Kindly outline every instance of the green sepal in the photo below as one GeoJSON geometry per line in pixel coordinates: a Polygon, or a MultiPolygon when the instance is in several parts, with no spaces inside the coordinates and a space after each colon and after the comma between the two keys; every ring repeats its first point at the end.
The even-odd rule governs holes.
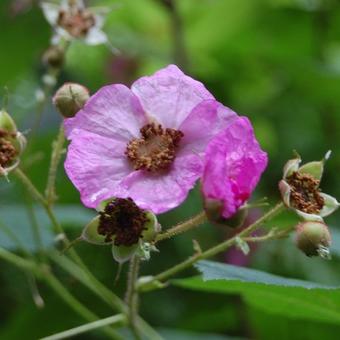
{"type": "Polygon", "coordinates": [[[149,211],[146,211],[146,214],[148,221],[145,225],[145,228],[147,228],[143,231],[142,236],[144,241],[149,242],[154,241],[154,240],[156,236],[161,230],[161,226],[158,222],[156,215],[149,211]]]}
{"type": "Polygon", "coordinates": [[[324,198],[324,205],[320,212],[320,216],[325,217],[331,214],[337,209],[339,208],[340,204],[335,198],[329,195],[322,193],[319,194],[324,198]]]}
{"type": "Polygon", "coordinates": [[[4,130],[7,132],[16,134],[17,133],[17,129],[16,125],[14,121],[11,117],[5,110],[1,110],[0,113],[0,129],[4,130]]]}
{"type": "Polygon", "coordinates": [[[106,242],[105,240],[105,236],[98,233],[99,220],[100,216],[99,215],[94,218],[93,218],[89,224],[87,224],[83,230],[81,237],[84,240],[90,243],[98,245],[107,245],[112,244],[113,240],[112,242],[106,242]]]}
{"type": "Polygon", "coordinates": [[[112,253],[114,260],[115,260],[120,263],[123,263],[129,261],[139,250],[141,242],[140,242],[136,244],[128,247],[123,245],[117,246],[113,244],[112,247],[112,253]]]}
{"type": "Polygon", "coordinates": [[[318,180],[321,180],[323,174],[324,166],[324,161],[314,161],[307,163],[300,167],[298,171],[300,172],[298,173],[303,173],[311,175],[314,178],[318,180]]]}

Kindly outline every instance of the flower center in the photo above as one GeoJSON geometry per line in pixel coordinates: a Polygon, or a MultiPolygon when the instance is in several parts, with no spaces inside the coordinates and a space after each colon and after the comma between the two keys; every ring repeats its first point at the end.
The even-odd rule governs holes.
{"type": "Polygon", "coordinates": [[[10,166],[13,161],[18,154],[18,152],[11,142],[5,137],[8,137],[12,135],[9,133],[0,129],[0,167],[4,168],[10,166]]]}
{"type": "Polygon", "coordinates": [[[89,11],[85,9],[77,8],[77,6],[71,6],[70,10],[68,11],[61,9],[58,16],[57,24],[63,28],[72,36],[76,38],[80,38],[85,36],[88,32],[95,24],[95,19],[93,14],[89,11]]]}
{"type": "Polygon", "coordinates": [[[311,175],[297,172],[293,172],[287,179],[288,184],[291,186],[291,203],[294,208],[309,214],[316,214],[320,212],[324,205],[324,198],[320,195],[320,191],[319,186],[320,181],[316,179],[311,175]]]}
{"type": "Polygon", "coordinates": [[[98,229],[98,234],[105,236],[105,241],[111,243],[114,236],[114,244],[118,246],[122,245],[126,246],[130,246],[137,243],[142,236],[142,232],[146,229],[145,225],[148,221],[148,219],[145,211],[141,209],[135,204],[131,198],[123,199],[117,198],[107,204],[103,212],[99,212],[100,215],[98,229]]]}
{"type": "Polygon", "coordinates": [[[150,123],[141,128],[140,131],[142,137],[138,139],[133,139],[128,144],[125,153],[133,165],[135,170],[146,170],[151,172],[155,172],[166,169],[171,165],[175,158],[176,154],[176,150],[182,137],[184,136],[182,132],[178,130],[168,128],[164,129],[161,125],[157,125],[153,123],[150,123]]]}

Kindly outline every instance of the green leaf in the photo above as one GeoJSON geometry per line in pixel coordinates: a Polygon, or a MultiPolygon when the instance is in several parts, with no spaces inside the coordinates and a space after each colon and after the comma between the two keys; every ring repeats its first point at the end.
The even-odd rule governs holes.
{"type": "MultiPolygon", "coordinates": [[[[5,230],[9,228],[23,246],[27,247],[27,250],[34,251],[36,250],[36,245],[33,238],[29,213],[26,206],[17,204],[19,205],[12,205],[2,206],[0,209],[0,246],[9,249],[16,249],[17,245],[5,230]]],[[[80,230],[82,228],[93,218],[92,210],[86,209],[79,205],[59,205],[54,210],[57,218],[64,228],[67,227],[75,227],[80,230]]],[[[55,236],[53,236],[51,222],[42,207],[36,206],[34,210],[41,234],[44,246],[48,247],[53,245],[55,236]]]]}
{"type": "Polygon", "coordinates": [[[302,287],[308,289],[322,288],[325,289],[335,289],[339,287],[329,286],[312,282],[282,277],[253,269],[225,264],[209,261],[201,261],[196,264],[197,269],[202,272],[204,281],[221,279],[222,280],[235,280],[243,282],[251,282],[269,285],[285,286],[290,287],[302,287]]]}
{"type": "Polygon", "coordinates": [[[251,269],[222,264],[206,261],[202,261],[198,264],[198,268],[203,272],[203,278],[197,277],[179,280],[174,280],[174,284],[187,289],[202,291],[209,293],[234,294],[240,294],[243,298],[246,304],[271,314],[280,315],[293,318],[313,320],[340,324],[340,290],[335,287],[299,280],[285,278],[251,269]]]}

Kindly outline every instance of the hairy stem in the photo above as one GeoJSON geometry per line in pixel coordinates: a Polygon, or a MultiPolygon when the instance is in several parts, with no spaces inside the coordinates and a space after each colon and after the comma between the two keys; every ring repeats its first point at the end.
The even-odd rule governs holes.
{"type": "Polygon", "coordinates": [[[63,123],[61,123],[58,134],[56,139],[53,143],[50,166],[49,170],[47,183],[45,193],[46,200],[48,205],[52,206],[56,199],[56,194],[55,185],[58,166],[60,162],[64,144],[65,140],[64,133],[63,123]]]}
{"type": "Polygon", "coordinates": [[[138,293],[136,289],[136,283],[138,279],[139,268],[139,264],[140,260],[137,256],[133,256],[130,261],[128,276],[127,288],[126,297],[126,303],[128,307],[128,314],[130,326],[134,336],[136,340],[140,340],[141,338],[136,324],[136,320],[138,313],[138,293]]]}
{"type": "MultiPolygon", "coordinates": [[[[128,314],[128,308],[126,304],[109,289],[94,277],[90,278],[84,271],[83,269],[79,267],[73,262],[65,256],[60,256],[60,254],[56,252],[50,252],[49,255],[52,260],[65,271],[71,275],[75,278],[85,286],[97,296],[105,303],[113,309],[125,314],[128,314]]],[[[144,321],[141,317],[137,316],[136,324],[140,332],[148,339],[159,340],[163,339],[153,328],[144,321]]]]}
{"type": "MultiPolygon", "coordinates": [[[[73,296],[62,284],[53,274],[46,265],[42,266],[38,265],[32,260],[23,258],[4,249],[5,248],[0,248],[0,258],[6,261],[27,272],[34,274],[38,279],[43,280],[63,299],[65,303],[69,305],[72,309],[86,320],[89,321],[94,321],[100,319],[73,296]]],[[[105,331],[106,335],[113,339],[120,339],[122,338],[111,329],[106,328],[105,331]]]]}
{"type": "Polygon", "coordinates": [[[85,333],[105,326],[112,325],[116,325],[120,326],[124,324],[126,320],[126,319],[125,315],[121,314],[120,314],[113,316],[102,319],[82,325],[82,326],[77,327],[58,333],[52,335],[47,337],[42,338],[41,340],[55,340],[68,339],[71,337],[85,333]]]}
{"type": "Polygon", "coordinates": [[[217,254],[226,250],[231,246],[236,243],[237,238],[242,238],[248,236],[262,225],[270,220],[285,209],[283,203],[280,203],[266,213],[260,218],[255,222],[233,237],[203,252],[199,252],[195,254],[191,257],[184,261],[157,275],[153,277],[151,281],[150,280],[146,282],[139,285],[138,289],[142,289],[144,286],[149,285],[153,282],[158,281],[165,281],[170,277],[186,269],[191,266],[198,261],[217,255],[217,254]]]}
{"type": "Polygon", "coordinates": [[[206,215],[204,211],[203,211],[198,214],[190,219],[171,228],[160,234],[156,236],[156,242],[162,241],[163,240],[168,239],[179,234],[186,232],[191,229],[195,228],[204,223],[207,219],[206,215]]]}

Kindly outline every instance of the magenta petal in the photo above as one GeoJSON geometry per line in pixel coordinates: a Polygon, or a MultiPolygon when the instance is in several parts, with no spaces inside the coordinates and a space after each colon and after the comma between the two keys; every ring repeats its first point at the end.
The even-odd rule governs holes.
{"type": "Polygon", "coordinates": [[[184,133],[184,137],[181,141],[182,149],[189,152],[194,152],[199,154],[203,154],[209,141],[217,134],[229,125],[237,115],[236,113],[214,100],[205,100],[196,106],[178,129],[184,133]]]}
{"type": "Polygon", "coordinates": [[[245,117],[239,117],[232,122],[228,127],[211,140],[206,150],[204,170],[202,181],[202,190],[206,201],[210,199],[222,202],[223,206],[222,216],[226,218],[231,217],[244,202],[248,199],[255,188],[267,164],[267,155],[260,147],[255,137],[253,129],[249,120],[245,117]]]}
{"type": "Polygon", "coordinates": [[[102,200],[116,196],[125,195],[120,191],[119,182],[131,172],[131,168],[126,159],[124,152],[126,147],[125,143],[119,142],[85,131],[76,130],[76,138],[74,138],[69,146],[67,156],[65,163],[65,169],[68,176],[79,191],[81,195],[81,199],[85,206],[95,208],[102,200]]]}
{"type": "Polygon", "coordinates": [[[196,180],[200,177],[203,169],[203,163],[199,157],[195,155],[186,155],[188,156],[177,157],[171,167],[166,173],[157,175],[140,171],[135,172],[122,181],[121,186],[125,189],[128,194],[141,208],[150,210],[157,214],[165,212],[178,206],[184,201],[188,194],[195,184],[196,180]]]}
{"type": "Polygon", "coordinates": [[[78,112],[74,118],[65,119],[65,128],[67,137],[71,140],[75,129],[88,131],[92,133],[118,140],[127,142],[133,138],[139,136],[139,130],[147,122],[146,117],[138,99],[128,87],[119,84],[106,86],[97,91],[88,101],[83,109],[78,112]]]}
{"type": "Polygon", "coordinates": [[[214,99],[212,95],[207,91],[203,84],[185,75],[176,65],[169,65],[169,66],[157,72],[153,75],[148,77],[142,77],[133,84],[131,88],[139,99],[142,105],[144,110],[150,118],[156,121],[165,127],[177,129],[190,113],[197,104],[206,99],[214,99]]]}

